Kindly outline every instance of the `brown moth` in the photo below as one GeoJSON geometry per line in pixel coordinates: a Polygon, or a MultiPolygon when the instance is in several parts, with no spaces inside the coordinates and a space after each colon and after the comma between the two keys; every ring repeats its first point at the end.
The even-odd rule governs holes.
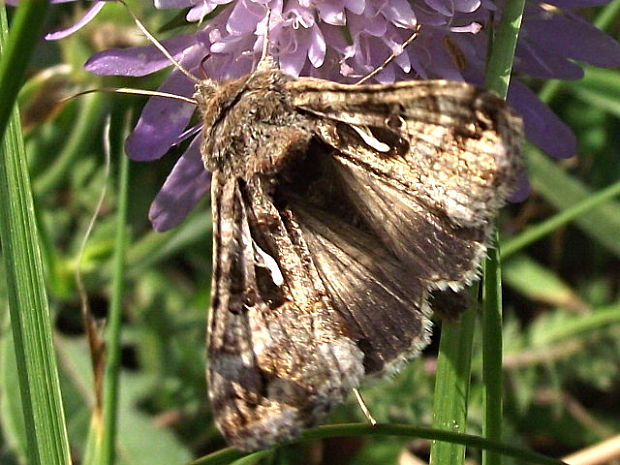
{"type": "Polygon", "coordinates": [[[265,55],[254,73],[221,84],[206,79],[197,84],[195,96],[204,122],[201,150],[205,167],[212,172],[212,201],[214,232],[212,301],[208,325],[208,384],[213,413],[220,430],[230,443],[241,450],[254,450],[296,437],[302,429],[316,424],[367,376],[393,370],[427,345],[431,328],[430,316],[434,298],[441,303],[475,279],[499,208],[515,188],[522,169],[521,154],[522,122],[498,96],[465,83],[439,80],[401,82],[389,85],[348,85],[312,78],[294,78],[277,69],[265,55]]]}

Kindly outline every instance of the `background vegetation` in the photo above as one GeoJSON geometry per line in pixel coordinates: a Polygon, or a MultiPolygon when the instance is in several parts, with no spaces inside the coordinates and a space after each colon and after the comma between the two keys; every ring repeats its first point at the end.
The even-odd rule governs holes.
{"type": "MultiPolygon", "coordinates": [[[[211,260],[211,220],[207,200],[178,229],[162,234],[153,232],[147,218],[148,207],[180,151],[151,164],[130,163],[126,199],[123,194],[122,143],[145,98],[92,94],[60,104],[61,99],[84,89],[127,86],[153,90],[163,75],[127,80],[95,77],[81,70],[82,62],[96,50],[143,43],[128,15],[107,7],[91,25],[65,40],[38,44],[19,101],[49,300],[62,395],[72,455],[77,463],[88,458],[97,437],[97,419],[92,417],[95,398],[89,352],[83,326],[75,274],[78,265],[100,334],[120,287],[113,285],[120,242],[125,248],[124,290],[120,304],[122,320],[118,447],[117,464],[180,464],[225,446],[211,420],[205,385],[205,324],[209,303],[211,260]],[[81,245],[104,185],[109,187],[96,223],[79,261],[81,245]],[[107,115],[111,115],[111,175],[106,174],[103,128],[107,115]],[[127,208],[126,236],[117,236],[118,206],[127,208]]],[[[526,151],[533,192],[526,202],[505,208],[500,222],[504,287],[504,400],[503,441],[559,458],[620,433],[620,201],[616,198],[620,190],[620,71],[587,68],[584,80],[559,84],[531,83],[576,134],[580,145],[576,158],[555,161],[530,146],[526,151]]],[[[437,325],[431,346],[396,377],[373,381],[361,391],[374,416],[381,422],[431,425],[441,323],[437,325]]],[[[274,463],[349,464],[414,463],[412,455],[428,459],[429,442],[376,435],[305,443],[272,452],[267,459],[274,463]]],[[[24,463],[28,454],[21,411],[5,280],[0,278],[0,463],[10,465],[24,463]]],[[[483,421],[481,338],[478,324],[474,338],[467,432],[481,434],[483,421]]],[[[330,422],[365,421],[353,399],[330,415],[330,422]]],[[[617,38],[619,30],[612,7],[582,13],[591,19],[611,11],[602,26],[617,38]]],[[[152,14],[136,9],[154,31],[176,20],[163,12],[152,14]]],[[[74,12],[73,6],[55,7],[44,29],[52,30],[74,12]]],[[[479,450],[471,449],[466,456],[475,463],[481,460],[479,450]]],[[[503,464],[517,463],[514,459],[503,457],[503,464]]]]}

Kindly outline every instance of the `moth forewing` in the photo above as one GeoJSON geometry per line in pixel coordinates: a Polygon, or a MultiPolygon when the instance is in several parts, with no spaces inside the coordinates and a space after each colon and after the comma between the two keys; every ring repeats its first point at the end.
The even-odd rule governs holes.
{"type": "Polygon", "coordinates": [[[364,373],[362,362],[363,354],[353,341],[344,335],[345,330],[324,291],[311,262],[306,259],[299,236],[287,232],[291,225],[282,211],[276,210],[259,175],[247,180],[227,176],[217,171],[213,173],[214,241],[213,299],[209,323],[208,366],[209,393],[218,426],[230,442],[241,449],[258,449],[292,437],[321,417],[359,383],[364,373]],[[285,283],[276,283],[253,251],[252,242],[256,242],[260,248],[271,253],[285,279],[285,283]]]}
{"type": "MultiPolygon", "coordinates": [[[[478,211],[461,220],[466,223],[493,218],[498,207],[515,186],[522,171],[520,152],[522,125],[520,118],[513,113],[499,97],[467,83],[446,81],[418,81],[402,82],[391,85],[354,86],[330,83],[322,90],[320,80],[300,79],[286,85],[291,90],[295,107],[311,113],[320,118],[321,135],[330,145],[367,166],[374,172],[379,171],[395,181],[445,207],[448,201],[470,203],[470,208],[476,207],[476,200],[483,203],[478,211]],[[379,142],[392,147],[393,157],[376,157],[377,150],[359,135],[358,127],[366,127],[379,142]],[[488,202],[496,204],[486,209],[488,202]]],[[[459,211],[453,211],[454,219],[459,216],[459,211]]]]}

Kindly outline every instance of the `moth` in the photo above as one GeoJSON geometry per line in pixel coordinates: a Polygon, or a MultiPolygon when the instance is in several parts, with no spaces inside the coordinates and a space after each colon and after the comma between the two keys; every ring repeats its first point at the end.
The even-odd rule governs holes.
{"type": "Polygon", "coordinates": [[[315,425],[365,377],[391,371],[425,347],[429,339],[433,298],[442,301],[475,279],[499,208],[516,186],[522,170],[521,156],[522,122],[498,96],[465,83],[439,80],[401,82],[389,85],[346,85],[309,77],[295,78],[262,61],[257,70],[246,76],[219,84],[206,79],[197,84],[195,96],[204,123],[201,150],[205,167],[212,172],[213,250],[212,302],[208,322],[208,385],[212,409],[219,429],[230,443],[241,450],[256,450],[299,435],[302,429],[315,425]]]}
{"type": "Polygon", "coordinates": [[[205,78],[197,81],[194,98],[203,121],[201,151],[205,168],[212,172],[213,258],[212,296],[207,329],[207,380],[212,409],[218,427],[229,443],[242,450],[255,450],[297,437],[303,429],[317,424],[367,376],[393,371],[429,344],[432,308],[439,306],[442,314],[458,314],[458,309],[446,307],[475,278],[487,248],[495,217],[508,195],[515,190],[523,170],[521,157],[522,121],[498,96],[466,83],[440,80],[399,82],[391,85],[349,85],[308,77],[295,78],[279,70],[265,48],[255,71],[238,79],[221,83],[205,78]]]}

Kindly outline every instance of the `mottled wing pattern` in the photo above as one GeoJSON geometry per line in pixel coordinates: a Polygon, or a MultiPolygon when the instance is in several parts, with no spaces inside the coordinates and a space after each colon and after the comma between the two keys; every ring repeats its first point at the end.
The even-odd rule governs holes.
{"type": "Polygon", "coordinates": [[[477,226],[493,219],[508,194],[514,189],[521,171],[520,147],[522,139],[522,122],[499,97],[467,83],[448,81],[410,81],[387,85],[360,86],[337,84],[308,78],[286,83],[294,98],[293,105],[298,109],[320,117],[317,121],[321,137],[347,158],[381,177],[398,188],[405,189],[428,207],[439,210],[450,218],[453,223],[466,226],[477,226]]]}
{"type": "Polygon", "coordinates": [[[212,183],[214,230],[214,263],[212,299],[208,336],[208,380],[213,412],[219,427],[230,443],[243,450],[257,449],[298,435],[301,429],[319,421],[333,404],[340,402],[349,391],[358,384],[363,374],[362,353],[345,333],[342,321],[332,307],[301,238],[288,234],[283,216],[273,205],[258,177],[247,180],[225,176],[220,172],[214,172],[212,183]]]}
{"type": "Polygon", "coordinates": [[[431,328],[430,309],[427,303],[428,294],[425,286],[411,274],[410,270],[399,260],[366,228],[362,228],[350,223],[343,223],[342,218],[327,213],[323,210],[314,208],[302,201],[292,201],[291,206],[320,275],[334,306],[343,320],[349,336],[364,354],[364,375],[374,374],[395,368],[408,357],[415,355],[428,344],[431,328]]]}
{"type": "Polygon", "coordinates": [[[397,83],[392,85],[353,86],[323,82],[319,86],[315,79],[302,79],[286,84],[294,97],[293,103],[299,110],[317,116],[318,134],[334,150],[330,169],[337,173],[344,188],[344,194],[362,216],[382,244],[403,262],[414,276],[430,289],[460,289],[474,277],[481,259],[484,255],[493,220],[508,195],[515,190],[522,172],[520,149],[522,126],[520,119],[510,111],[500,98],[466,83],[443,81],[421,81],[397,83]]]}
{"type": "MultiPolygon", "coordinates": [[[[515,189],[521,170],[520,157],[521,123],[498,97],[467,84],[439,81],[398,83],[390,86],[349,86],[304,77],[283,84],[290,104],[295,134],[306,134],[302,139],[291,136],[291,142],[269,169],[260,169],[261,156],[236,175],[214,171],[212,183],[214,226],[214,270],[208,346],[210,397],[219,427],[232,445],[247,450],[260,448],[297,435],[302,428],[318,423],[331,406],[339,402],[365,375],[382,373],[420,351],[428,342],[431,303],[458,302],[458,293],[475,275],[486,248],[494,217],[508,194],[515,189]]],[[[274,127],[270,138],[282,130],[274,127]]]]}

